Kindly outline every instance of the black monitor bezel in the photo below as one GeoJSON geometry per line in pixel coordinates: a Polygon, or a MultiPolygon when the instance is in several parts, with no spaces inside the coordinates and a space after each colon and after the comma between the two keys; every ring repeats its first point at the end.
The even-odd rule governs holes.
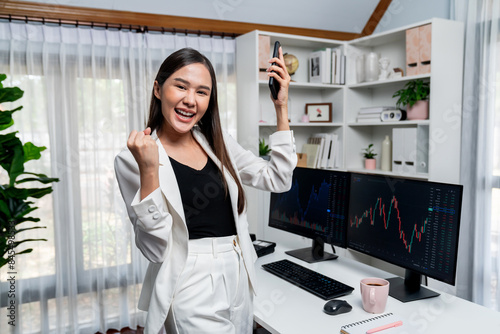
{"type": "MultiPolygon", "coordinates": [[[[308,233],[302,229],[294,229],[294,225],[290,225],[289,228],[283,228],[280,226],[275,226],[272,224],[271,211],[271,206],[270,204],[268,219],[268,226],[273,228],[287,232],[317,241],[319,238],[323,243],[343,248],[347,248],[347,217],[345,228],[342,234],[342,239],[344,239],[340,241],[334,240],[328,240],[329,238],[324,235],[312,233],[308,233]]],[[[347,188],[348,198],[350,197],[350,193],[349,189],[350,185],[350,173],[342,171],[334,170],[314,169],[303,167],[296,167],[294,171],[299,170],[305,170],[313,172],[331,173],[342,174],[342,175],[347,174],[348,181],[347,184],[348,190],[347,188]]],[[[272,196],[278,196],[283,193],[271,193],[269,203],[272,203],[272,196]]],[[[349,204],[349,198],[348,200],[346,211],[348,214],[349,210],[348,204],[349,204]]]]}
{"type": "MultiPolygon", "coordinates": [[[[362,176],[377,177],[415,182],[424,182],[427,184],[454,186],[459,190],[459,204],[460,210],[458,210],[457,225],[458,223],[455,243],[456,243],[454,258],[453,274],[450,280],[444,279],[441,278],[419,269],[399,262],[391,258],[364,251],[350,245],[349,234],[349,226],[346,227],[346,234],[347,248],[370,256],[402,268],[437,280],[454,286],[456,283],[456,275],[458,263],[458,258],[461,222],[461,211],[463,195],[463,185],[451,183],[438,182],[418,179],[407,177],[402,177],[390,175],[385,175],[366,173],[351,173],[350,177],[351,181],[349,191],[350,191],[349,198],[349,203],[350,203],[353,195],[352,190],[352,186],[353,178],[358,175],[362,176]]],[[[351,216],[351,212],[349,210],[349,217],[351,216]]]]}

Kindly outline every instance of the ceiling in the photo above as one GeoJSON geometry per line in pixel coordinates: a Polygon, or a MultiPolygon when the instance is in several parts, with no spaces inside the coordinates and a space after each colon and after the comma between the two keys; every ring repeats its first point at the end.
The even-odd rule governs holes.
{"type": "Polygon", "coordinates": [[[134,0],[29,0],[33,2],[49,4],[136,12],[230,21],[262,24],[354,33],[361,33],[369,20],[380,0],[287,0],[197,0],[182,1],[174,0],[144,0],[140,1],[134,0]]]}

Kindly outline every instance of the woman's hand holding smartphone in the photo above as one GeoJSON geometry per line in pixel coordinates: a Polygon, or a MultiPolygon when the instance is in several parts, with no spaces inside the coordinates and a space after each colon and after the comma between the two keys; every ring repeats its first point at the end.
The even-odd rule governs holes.
{"type": "Polygon", "coordinates": [[[286,68],[279,41],[276,41],[274,45],[273,58],[269,61],[273,63],[268,70],[269,80],[269,86],[271,93],[272,100],[276,109],[277,123],[277,127],[278,131],[289,130],[288,109],[288,89],[291,79],[286,68]]]}
{"type": "MultiPolygon", "coordinates": [[[[280,85],[278,81],[274,77],[270,77],[269,80],[269,86],[273,99],[277,100],[278,96],[278,93],[280,89],[280,85]]],[[[276,41],[274,45],[273,56],[271,57],[275,58],[279,57],[279,52],[280,42],[276,41]]],[[[275,61],[274,63],[273,61],[272,65],[276,65],[275,61]]]]}

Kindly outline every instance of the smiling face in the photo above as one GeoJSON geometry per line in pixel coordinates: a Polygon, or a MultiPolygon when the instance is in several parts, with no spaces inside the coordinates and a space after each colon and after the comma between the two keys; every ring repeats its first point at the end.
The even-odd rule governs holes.
{"type": "Polygon", "coordinates": [[[212,82],[210,74],[205,65],[200,63],[193,63],[179,69],[166,79],[161,87],[156,80],[154,86],[154,94],[161,102],[161,109],[164,120],[161,131],[166,134],[175,134],[180,135],[188,133],[192,128],[204,115],[209,105],[212,86],[212,82]]]}

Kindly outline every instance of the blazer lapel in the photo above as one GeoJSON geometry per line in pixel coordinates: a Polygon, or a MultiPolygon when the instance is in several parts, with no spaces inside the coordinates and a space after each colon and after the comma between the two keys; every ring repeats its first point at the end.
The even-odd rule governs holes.
{"type": "Polygon", "coordinates": [[[174,172],[169,158],[160,140],[157,135],[155,130],[151,135],[156,142],[158,146],[159,156],[159,174],[160,188],[168,202],[185,223],[185,218],[183,206],[181,197],[176,177],[174,172]]]}

